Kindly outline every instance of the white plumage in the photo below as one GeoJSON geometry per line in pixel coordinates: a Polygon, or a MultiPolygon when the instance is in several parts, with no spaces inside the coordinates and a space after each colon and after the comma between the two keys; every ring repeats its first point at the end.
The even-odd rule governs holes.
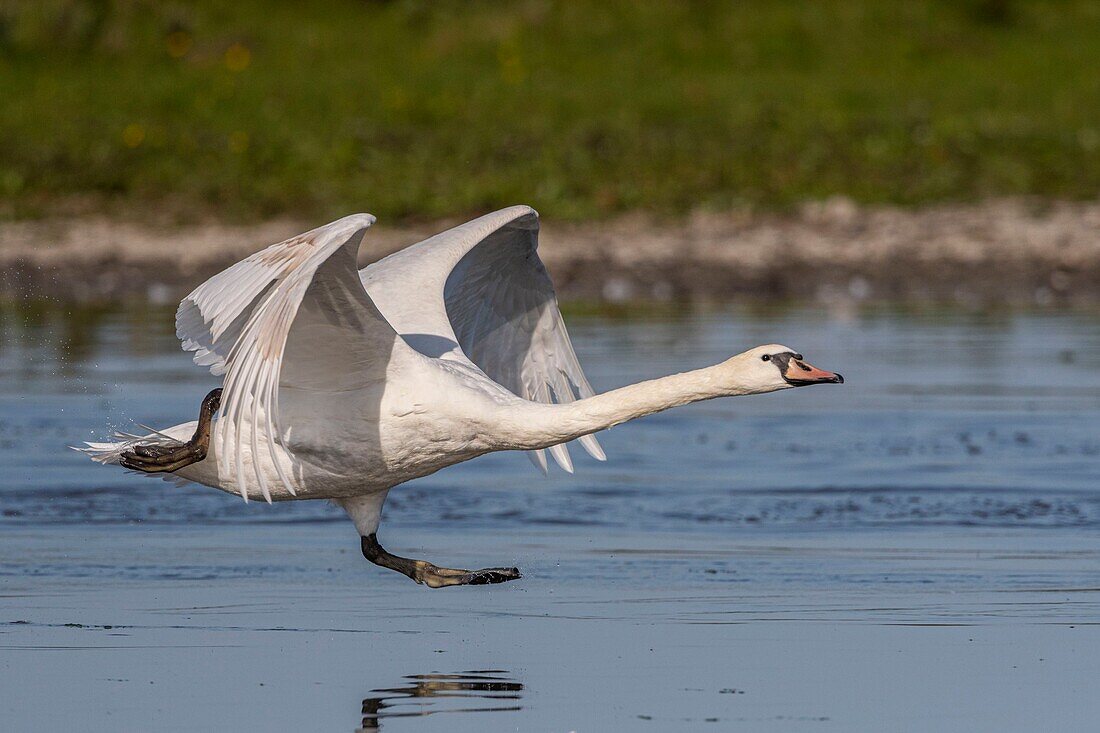
{"type": "MultiPolygon", "coordinates": [[[[374,216],[352,215],[261,250],[206,281],[183,300],[176,315],[177,334],[196,363],[225,378],[206,458],[178,470],[173,475],[249,497],[272,500],[333,498],[348,511],[364,537],[374,532],[387,491],[393,486],[493,450],[528,450],[535,464],[546,471],[546,449],[564,470],[574,470],[565,443],[576,438],[593,458],[606,459],[592,432],[672,406],[713,397],[773,391],[795,385],[783,371],[788,361],[768,363],[767,354],[794,355],[787,347],[771,345],[747,351],[719,365],[595,395],[579,364],[560,314],[552,282],[537,255],[538,215],[531,207],[517,206],[489,214],[415,244],[357,272],[355,253],[374,216]]],[[[144,436],[125,435],[120,442],[91,444],[84,450],[101,463],[114,463],[132,446],[185,441],[197,424],[193,421],[144,436]]]]}

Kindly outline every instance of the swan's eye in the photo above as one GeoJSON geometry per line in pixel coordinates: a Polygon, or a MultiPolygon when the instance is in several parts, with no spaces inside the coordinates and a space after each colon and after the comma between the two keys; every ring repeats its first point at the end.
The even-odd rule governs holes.
{"type": "Polygon", "coordinates": [[[767,354],[761,356],[762,361],[766,361],[764,362],[770,361],[771,357],[767,354]]]}

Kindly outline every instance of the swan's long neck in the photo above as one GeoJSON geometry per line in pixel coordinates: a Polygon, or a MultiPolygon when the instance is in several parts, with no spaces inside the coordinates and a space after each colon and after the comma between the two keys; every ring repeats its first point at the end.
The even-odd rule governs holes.
{"type": "Polygon", "coordinates": [[[719,397],[766,392],[781,387],[762,387],[754,385],[731,385],[731,374],[735,368],[730,362],[633,384],[588,398],[561,405],[530,405],[525,426],[517,426],[515,436],[522,444],[515,447],[532,448],[544,447],[573,439],[641,417],[686,404],[719,397]]]}

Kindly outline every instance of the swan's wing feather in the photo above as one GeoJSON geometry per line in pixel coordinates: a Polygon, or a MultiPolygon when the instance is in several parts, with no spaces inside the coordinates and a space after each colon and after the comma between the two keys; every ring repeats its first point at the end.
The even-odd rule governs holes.
{"type": "Polygon", "coordinates": [[[243,497],[247,499],[242,443],[246,434],[256,480],[265,499],[272,500],[257,457],[262,449],[269,451],[278,476],[292,494],[294,490],[275,454],[275,437],[284,435],[279,413],[279,387],[285,386],[284,365],[296,387],[348,389],[367,379],[369,364],[387,359],[396,334],[378,311],[357,278],[355,256],[364,232],[375,220],[369,213],[350,216],[261,250],[203,283],[183,300],[177,312],[177,333],[185,349],[195,352],[195,361],[225,376],[220,411],[212,439],[219,441],[219,474],[234,475],[243,497]]]}
{"type": "MultiPolygon", "coordinates": [[[[559,307],[551,279],[537,253],[539,224],[537,212],[527,206],[517,206],[490,214],[429,238],[360,271],[365,286],[389,321],[414,348],[433,348],[427,355],[467,361],[512,393],[531,401],[565,403],[594,394],[573,349],[559,307]],[[406,293],[415,292],[424,297],[409,299],[406,293]]],[[[599,460],[607,459],[594,435],[579,439],[587,452],[599,460]]],[[[549,450],[562,469],[572,472],[572,464],[564,444],[549,450]]],[[[532,462],[545,472],[546,460],[543,451],[533,451],[532,462]]]]}

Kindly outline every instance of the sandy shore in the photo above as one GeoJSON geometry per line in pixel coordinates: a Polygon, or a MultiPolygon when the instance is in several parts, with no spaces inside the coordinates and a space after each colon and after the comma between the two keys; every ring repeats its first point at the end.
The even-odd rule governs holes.
{"type": "MultiPolygon", "coordinates": [[[[718,299],[745,297],[828,300],[902,300],[1038,304],[1100,301],[1100,202],[1038,204],[1012,200],[908,210],[886,207],[859,207],[844,199],[806,205],[797,213],[785,216],[746,213],[698,214],[682,221],[656,221],[639,214],[599,223],[575,224],[544,221],[541,251],[563,298],[615,301],[718,299]]],[[[82,300],[135,296],[171,301],[217,270],[258,249],[317,224],[286,219],[245,226],[212,223],[172,227],[88,217],[82,218],[0,223],[0,293],[9,296],[43,296],[82,300]]],[[[366,263],[456,222],[400,226],[380,222],[369,235],[361,255],[366,263]]]]}

